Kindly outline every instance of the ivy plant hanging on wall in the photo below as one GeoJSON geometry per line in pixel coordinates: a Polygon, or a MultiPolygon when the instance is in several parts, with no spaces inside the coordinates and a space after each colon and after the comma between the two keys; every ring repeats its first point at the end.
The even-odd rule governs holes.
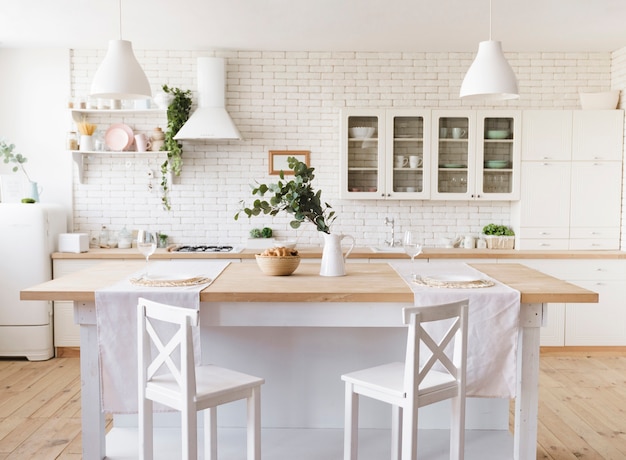
{"type": "Polygon", "coordinates": [[[171,206],[169,196],[169,190],[168,177],[172,176],[180,176],[182,169],[183,162],[182,157],[183,150],[182,146],[174,137],[190,117],[192,101],[190,90],[182,90],[178,88],[171,88],[163,84],[162,90],[173,97],[167,108],[167,129],[165,133],[165,137],[164,148],[167,152],[167,158],[161,166],[161,177],[162,205],[166,210],[170,210],[171,206]]]}

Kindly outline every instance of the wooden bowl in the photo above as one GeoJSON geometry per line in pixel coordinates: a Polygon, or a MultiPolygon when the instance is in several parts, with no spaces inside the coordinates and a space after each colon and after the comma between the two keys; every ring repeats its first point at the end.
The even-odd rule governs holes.
{"type": "Polygon", "coordinates": [[[264,274],[274,276],[287,276],[293,273],[299,265],[301,259],[299,255],[293,256],[264,256],[256,253],[255,257],[258,265],[264,274]]]}

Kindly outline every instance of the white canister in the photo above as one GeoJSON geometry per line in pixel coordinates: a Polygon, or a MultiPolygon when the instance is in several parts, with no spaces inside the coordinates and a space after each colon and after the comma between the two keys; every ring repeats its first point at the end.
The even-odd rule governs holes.
{"type": "Polygon", "coordinates": [[[80,137],[80,141],[79,148],[80,151],[94,151],[94,148],[95,149],[93,136],[91,135],[82,134],[80,137]]]}
{"type": "Polygon", "coordinates": [[[473,249],[475,246],[475,241],[474,237],[470,235],[466,235],[463,240],[463,248],[468,249],[473,249]]]}

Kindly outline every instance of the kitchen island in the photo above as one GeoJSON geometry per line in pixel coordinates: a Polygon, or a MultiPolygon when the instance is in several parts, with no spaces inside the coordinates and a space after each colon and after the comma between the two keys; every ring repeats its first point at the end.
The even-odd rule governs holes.
{"type": "MultiPolygon", "coordinates": [[[[225,339],[232,331],[244,347],[263,348],[265,359],[272,360],[272,341],[254,331],[267,329],[273,334],[277,327],[287,334],[296,329],[314,343],[328,328],[349,331],[365,328],[393,328],[399,330],[400,307],[413,303],[414,297],[410,287],[386,264],[350,264],[347,277],[327,278],[318,276],[318,264],[302,264],[292,277],[265,277],[254,264],[231,264],[214,282],[200,293],[201,307],[201,323],[208,332],[225,330],[225,339]]],[[[519,291],[521,295],[520,332],[518,338],[518,366],[515,420],[514,459],[534,459],[536,454],[539,341],[539,332],[546,302],[598,302],[597,294],[517,264],[474,264],[477,270],[519,291]]],[[[74,302],[77,322],[81,325],[81,369],[83,385],[83,440],[84,458],[105,458],[104,417],[98,405],[93,403],[100,398],[97,336],[95,324],[95,292],[140,269],[141,261],[109,261],[83,271],[24,290],[21,294],[22,300],[69,300],[74,302]]],[[[290,375],[266,376],[266,382],[281,385],[282,392],[297,393],[302,389],[289,387],[290,375]]],[[[331,372],[338,382],[341,372],[353,369],[339,369],[333,366],[334,356],[327,357],[325,366],[313,372],[331,372]]],[[[251,348],[248,359],[251,363],[260,356],[251,348]]],[[[311,413],[323,401],[311,400],[311,413]]],[[[370,353],[375,352],[364,339],[361,345],[370,353]]],[[[270,406],[263,409],[269,418],[274,408],[270,406]]],[[[326,422],[323,418],[311,421],[314,426],[326,422]]],[[[298,415],[306,421],[306,412],[298,415]]],[[[305,403],[308,394],[302,393],[305,403]]]]}

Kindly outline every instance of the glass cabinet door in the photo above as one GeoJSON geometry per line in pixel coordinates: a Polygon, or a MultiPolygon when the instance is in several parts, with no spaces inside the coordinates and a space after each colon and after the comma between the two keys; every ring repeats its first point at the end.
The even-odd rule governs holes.
{"type": "Polygon", "coordinates": [[[384,126],[379,111],[368,114],[367,110],[360,110],[357,115],[347,114],[343,120],[342,139],[344,151],[342,157],[343,163],[341,193],[343,198],[367,198],[380,197],[383,192],[384,183],[382,157],[382,150],[379,140],[383,138],[384,126]]]}
{"type": "Polygon", "coordinates": [[[473,119],[461,113],[451,113],[447,115],[435,115],[433,119],[433,136],[436,140],[434,156],[433,175],[434,186],[432,198],[439,199],[469,199],[473,188],[473,176],[474,152],[473,143],[474,133],[472,127],[473,119]]]}
{"type": "Polygon", "coordinates": [[[482,137],[479,141],[477,149],[476,190],[478,197],[488,199],[519,199],[519,167],[520,157],[519,140],[520,126],[519,119],[514,112],[503,113],[493,112],[485,112],[478,115],[477,129],[478,135],[482,137]]]}
{"type": "Polygon", "coordinates": [[[429,187],[428,172],[429,159],[427,126],[425,114],[421,114],[414,111],[394,111],[389,113],[387,121],[388,131],[390,137],[387,151],[392,153],[387,158],[387,175],[386,186],[388,195],[398,199],[403,198],[409,199],[424,198],[428,197],[429,187]]]}

